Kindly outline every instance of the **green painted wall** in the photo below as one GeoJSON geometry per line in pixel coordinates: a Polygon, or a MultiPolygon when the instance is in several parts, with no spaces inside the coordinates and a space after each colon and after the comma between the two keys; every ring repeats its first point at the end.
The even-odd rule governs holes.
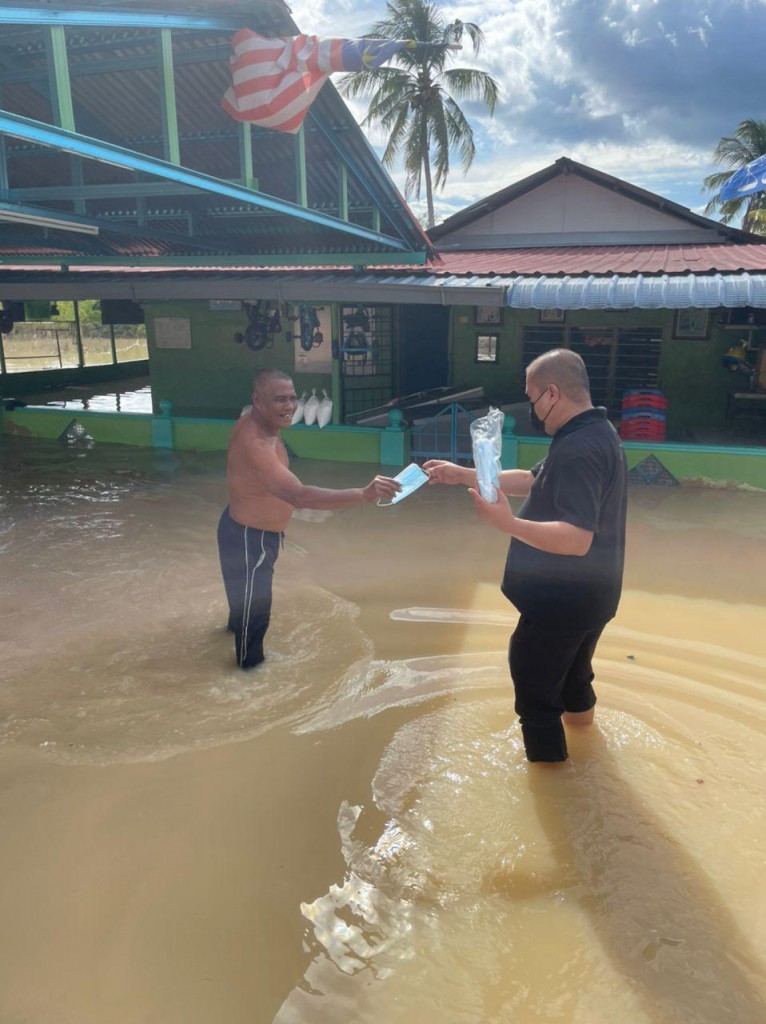
{"type": "Polygon", "coordinates": [[[482,386],[490,402],[494,404],[516,400],[520,389],[522,396],[524,388],[521,383],[520,326],[525,322],[509,309],[500,311],[504,322],[499,325],[475,325],[474,307],[453,307],[451,319],[450,360],[450,384],[457,386],[482,386]],[[497,364],[475,363],[476,338],[477,334],[496,334],[498,338],[498,360],[497,364]]]}
{"type": "Polygon", "coordinates": [[[37,408],[33,409],[17,409],[2,413],[2,432],[37,438],[57,439],[74,419],[78,421],[96,442],[130,445],[142,447],[152,445],[151,417],[142,414],[108,413],[37,408]]]}
{"type": "Polygon", "coordinates": [[[174,446],[177,450],[192,451],[226,451],[229,436],[234,423],[230,420],[184,419],[173,419],[173,432],[174,446]]]}
{"type": "MultiPolygon", "coordinates": [[[[643,444],[636,442],[623,442],[629,470],[652,454],[680,482],[691,484],[714,483],[718,485],[745,485],[756,488],[766,490],[766,448],[727,448],[697,445],[667,444],[643,444]]],[[[550,442],[546,439],[518,439],[518,468],[529,469],[544,457],[550,442]]]]}
{"type": "MultiPolygon", "coordinates": [[[[502,310],[503,322],[499,325],[476,325],[473,307],[456,307],[453,312],[451,345],[453,374],[451,382],[456,385],[482,385],[491,400],[509,402],[524,400],[524,383],[522,369],[522,343],[524,327],[540,325],[539,310],[502,310]],[[498,364],[475,363],[474,358],[477,334],[498,334],[498,364]]],[[[576,310],[566,312],[566,326],[585,328],[647,328],[658,327],[663,337],[663,350],[671,332],[672,312],[665,310],[640,310],[618,311],[576,310]]]]}
{"type": "MultiPolygon", "coordinates": [[[[10,411],[0,410],[0,432],[35,438],[57,439],[73,420],[77,420],[97,443],[115,443],[142,447],[153,446],[152,425],[159,420],[165,425],[168,419],[143,414],[109,413],[28,408],[21,408],[10,411]]],[[[403,431],[383,431],[373,428],[327,426],[321,430],[318,426],[297,425],[282,432],[282,437],[293,452],[299,457],[338,461],[404,466],[409,456],[408,433],[403,431]]],[[[234,420],[173,417],[171,423],[174,450],[197,451],[225,451],[234,420]]]]}
{"type": "Polygon", "coordinates": [[[741,330],[724,329],[718,324],[719,316],[716,310],[711,313],[710,337],[705,340],[682,340],[669,338],[663,342],[660,369],[660,384],[668,399],[667,427],[669,439],[675,441],[705,441],[708,431],[719,431],[726,426],[727,398],[730,392],[749,390],[744,374],[731,372],[722,365],[722,356],[743,335],[741,330]]]}
{"type": "MultiPolygon", "coordinates": [[[[644,444],[625,442],[624,446],[630,468],[652,454],[680,481],[689,483],[742,484],[766,490],[766,448],[719,448],[696,445],[668,444],[644,444]]],[[[33,438],[56,439],[75,418],[98,443],[112,443],[146,447],[152,445],[152,424],[157,418],[142,414],[83,412],[35,408],[21,408],[13,410],[0,410],[0,432],[33,438]]],[[[388,432],[374,429],[327,426],[323,429],[299,425],[283,432],[284,439],[298,457],[310,458],[400,466],[409,461],[407,435],[396,431],[396,443],[388,447],[397,457],[381,459],[381,447],[388,432]]],[[[173,418],[174,448],[189,451],[224,451],[234,421],[173,418]]],[[[550,442],[546,439],[518,438],[516,466],[529,469],[544,457],[550,442]]]]}
{"type": "MultiPolygon", "coordinates": [[[[674,312],[666,310],[592,311],[580,310],[566,312],[566,325],[580,327],[661,328],[662,339],[659,370],[659,386],[668,399],[667,440],[703,443],[712,439],[708,434],[725,430],[728,393],[747,388],[744,376],[727,370],[722,364],[721,357],[744,332],[721,327],[721,310],[711,310],[708,339],[702,340],[682,340],[673,338],[674,312]]],[[[482,386],[491,403],[522,401],[524,395],[521,350],[524,327],[539,325],[539,311],[504,310],[502,325],[475,325],[473,307],[454,307],[451,323],[451,385],[482,386]],[[477,333],[498,334],[498,364],[476,364],[474,360],[477,333]]],[[[754,341],[766,345],[766,329],[754,335],[754,341]]]]}
{"type": "MultiPolygon", "coordinates": [[[[188,302],[147,303],[146,316],[152,390],[156,407],[161,398],[172,400],[174,416],[232,419],[249,403],[252,373],[269,364],[293,375],[298,393],[326,389],[334,399],[336,420],[339,406],[337,374],[295,374],[294,342],[286,340],[285,334],[297,326],[283,317],[283,330],[270,347],[255,354],[232,338],[246,327],[245,312],[212,312],[206,301],[188,302]],[[155,317],[189,318],[192,342],[191,349],[157,348],[154,325],[155,317]]],[[[711,311],[709,337],[704,340],[680,340],[673,337],[674,312],[665,310],[594,311],[567,311],[565,324],[581,328],[620,327],[659,328],[662,338],[658,383],[668,399],[667,436],[670,441],[704,443],[718,439],[726,426],[727,395],[734,390],[744,390],[745,378],[723,368],[721,357],[742,333],[722,328],[720,311],[711,311]]],[[[497,325],[476,325],[474,307],[456,307],[450,312],[450,384],[465,386],[482,386],[491,404],[522,400],[524,391],[521,357],[523,329],[540,323],[538,310],[501,310],[502,322],[497,325]],[[475,363],[476,337],[480,332],[498,335],[498,363],[475,363]]],[[[323,304],[332,308],[333,323],[337,324],[337,312],[332,303],[323,304]]]]}
{"type": "Polygon", "coordinates": [[[381,431],[376,429],[340,427],[329,425],[321,429],[315,426],[298,425],[282,432],[282,436],[287,445],[300,457],[349,462],[380,463],[381,431]]]}
{"type": "Polygon", "coordinates": [[[316,386],[319,396],[323,387],[332,395],[332,374],[295,374],[294,342],[285,338],[286,332],[294,332],[296,325],[283,317],[281,334],[276,335],[272,347],[256,353],[233,340],[235,333],[243,332],[247,324],[246,312],[219,312],[210,310],[207,301],[194,302],[152,302],[145,305],[146,324],[150,361],[150,375],[155,412],[161,399],[171,400],[175,416],[231,419],[238,416],[243,406],[250,403],[252,375],[260,368],[272,366],[291,374],[299,394],[316,386]],[[189,318],[191,333],[191,349],[159,348],[156,343],[155,321],[156,317],[189,318]]]}

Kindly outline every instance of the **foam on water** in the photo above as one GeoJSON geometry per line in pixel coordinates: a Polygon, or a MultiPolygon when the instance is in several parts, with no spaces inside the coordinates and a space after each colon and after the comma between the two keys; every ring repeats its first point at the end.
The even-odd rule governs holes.
{"type": "MultiPolygon", "coordinates": [[[[764,848],[761,767],[766,729],[762,657],[724,645],[610,625],[595,663],[602,702],[598,730],[570,736],[571,760],[560,770],[528,765],[510,708],[504,651],[415,659],[348,674],[337,702],[305,727],[318,728],[401,704],[443,698],[399,729],[379,763],[368,808],[340,805],[337,832],[347,871],[327,892],[302,906],[314,955],[301,985],[290,994],[276,1019],[277,1024],[335,1021],[350,1007],[359,1022],[557,1020],[578,1024],[628,1019],[634,1024],[759,1022],[764,1016],[764,970],[751,929],[756,919],[746,905],[759,884],[764,848]],[[730,881],[730,856],[735,848],[739,874],[726,906],[712,879],[730,881]],[[547,928],[556,930],[556,943],[545,940],[547,928]],[[597,991],[610,991],[606,1008],[597,991]]],[[[396,622],[508,626],[508,616],[477,610],[411,607],[390,612],[396,622]]],[[[679,615],[726,617],[726,610],[707,602],[676,600],[679,615]]],[[[628,603],[652,602],[649,595],[632,594],[628,603]]]]}
{"type": "Polygon", "coordinates": [[[671,710],[686,680],[663,673],[649,677],[653,703],[639,708],[621,690],[636,685],[630,669],[605,658],[598,665],[606,708],[599,713],[599,731],[572,741],[572,760],[561,770],[529,766],[505,696],[480,691],[418,716],[397,731],[381,760],[371,788],[371,807],[339,807],[338,838],[347,870],[325,893],[302,905],[313,955],[302,985],[286,1000],[276,1022],[334,1021],[350,1006],[357,1022],[559,1020],[574,1024],[613,1020],[618,1009],[634,1024],[758,1022],[763,1012],[763,968],[745,920],[755,923],[745,904],[758,885],[763,854],[762,798],[756,772],[749,787],[741,787],[741,765],[753,757],[753,740],[763,749],[764,714],[726,745],[700,730],[695,708],[680,727],[671,710]],[[723,904],[712,879],[729,879],[731,852],[721,850],[723,834],[736,838],[738,869],[736,909],[723,904]],[[696,846],[705,866],[685,851],[688,838],[708,829],[713,814],[718,838],[696,846]],[[608,1010],[598,1004],[597,991],[609,991],[608,1010]],[[556,943],[546,941],[546,930],[555,929],[556,943]]]}

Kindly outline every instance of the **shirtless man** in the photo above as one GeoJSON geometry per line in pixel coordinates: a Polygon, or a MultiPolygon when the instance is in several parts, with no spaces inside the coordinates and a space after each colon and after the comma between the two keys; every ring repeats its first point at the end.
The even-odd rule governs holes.
{"type": "Polygon", "coordinates": [[[268,368],[257,372],[253,380],[252,409],[234,427],[228,446],[227,465],[228,505],[220,518],[217,535],[222,572],[229,606],[229,628],[235,635],[237,662],[242,669],[253,668],[264,660],[263,642],[270,620],[273,571],[284,532],[295,508],[334,510],[383,498],[389,499],[401,488],[397,481],[378,475],[365,487],[338,490],[305,485],[289,470],[287,450],[279,435],[279,430],[290,426],[297,404],[297,397],[291,378],[280,370],[268,368]]]}

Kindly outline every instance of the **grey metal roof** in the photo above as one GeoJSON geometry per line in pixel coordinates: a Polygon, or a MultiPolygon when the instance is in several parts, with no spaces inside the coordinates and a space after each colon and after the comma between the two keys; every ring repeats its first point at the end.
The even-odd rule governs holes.
{"type": "Polygon", "coordinates": [[[760,273],[705,274],[703,275],[590,275],[582,277],[558,276],[517,277],[507,282],[507,305],[513,308],[602,309],[626,309],[633,308],[656,309],[735,307],[766,307],[766,274],[760,273]]]}
{"type": "Polygon", "coordinates": [[[213,267],[176,269],[122,267],[105,272],[94,268],[61,273],[53,269],[0,268],[0,295],[18,300],[55,297],[60,300],[90,298],[129,298],[136,301],[164,299],[278,299],[284,301],[361,301],[379,303],[508,306],[519,309],[654,309],[740,307],[766,308],[766,273],[739,272],[698,275],[614,275],[560,276],[455,275],[394,271],[385,268],[358,273],[349,268],[325,270],[279,268],[274,270],[213,267]]]}
{"type": "Polygon", "coordinates": [[[157,260],[183,252],[196,262],[209,253],[252,259],[261,254],[404,252],[425,253],[430,243],[331,82],[325,84],[304,123],[306,197],[301,197],[296,136],[254,127],[246,141],[241,126],[221,109],[221,99],[230,81],[232,24],[245,24],[265,35],[293,34],[297,29],[283,0],[181,0],[170,7],[165,0],[60,0],[57,4],[17,5],[30,13],[27,20],[12,16],[10,5],[0,2],[0,106],[6,127],[0,127],[0,183],[4,201],[16,209],[75,215],[100,229],[86,244],[72,232],[20,221],[0,231],[0,262],[35,261],[41,256],[116,260],[157,260]],[[46,18],[62,21],[72,112],[78,150],[45,139],[42,128],[62,126],[54,111],[57,81],[51,63],[46,18]],[[157,21],[172,15],[183,24],[171,32],[173,97],[180,161],[170,162],[162,115],[163,78],[157,21]],[[225,193],[150,169],[139,158],[171,163],[171,167],[211,177],[223,185],[240,184],[253,194],[244,200],[229,202],[225,193]],[[97,153],[93,141],[119,147],[135,160],[114,164],[97,153]],[[257,201],[258,194],[299,207],[281,212],[257,201]],[[341,164],[347,168],[347,217],[341,199],[341,164]],[[85,9],[113,20],[113,24],[89,24],[85,9]],[[242,154],[249,149],[253,178],[245,181],[242,154]],[[209,17],[216,25],[199,28],[209,17]]]}

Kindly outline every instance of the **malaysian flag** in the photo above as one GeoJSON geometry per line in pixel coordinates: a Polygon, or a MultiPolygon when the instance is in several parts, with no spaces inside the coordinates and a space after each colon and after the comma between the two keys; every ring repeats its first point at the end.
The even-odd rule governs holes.
{"type": "Polygon", "coordinates": [[[353,71],[380,66],[401,50],[422,45],[412,41],[325,39],[304,35],[282,38],[265,38],[248,29],[241,29],[232,39],[234,55],[231,59],[233,86],[226,91],[222,106],[235,119],[291,133],[298,131],[312,102],[331,73],[353,71]]]}

